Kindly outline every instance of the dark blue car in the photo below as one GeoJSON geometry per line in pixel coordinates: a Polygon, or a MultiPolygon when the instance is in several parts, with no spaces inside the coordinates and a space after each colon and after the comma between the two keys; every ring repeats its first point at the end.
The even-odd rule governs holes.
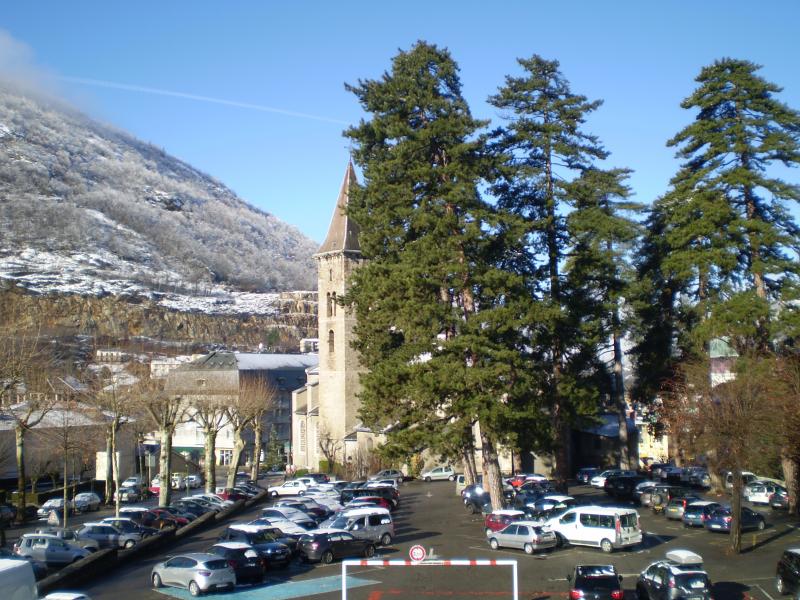
{"type": "MultiPolygon", "coordinates": [[[[705,522],[705,526],[709,531],[730,532],[732,519],[731,509],[728,507],[723,507],[712,512],[705,522]]],[[[742,506],[742,530],[752,529],[763,530],[766,525],[763,515],[742,506]]]]}

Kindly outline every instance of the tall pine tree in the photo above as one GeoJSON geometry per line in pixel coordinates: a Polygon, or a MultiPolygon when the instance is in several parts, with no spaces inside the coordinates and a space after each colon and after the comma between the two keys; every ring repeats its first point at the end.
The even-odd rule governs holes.
{"type": "Polygon", "coordinates": [[[361,376],[361,416],[372,427],[389,427],[388,450],[408,455],[426,449],[443,454],[453,454],[454,442],[470,452],[472,425],[479,425],[486,486],[496,508],[503,504],[497,450],[516,415],[512,409],[526,375],[517,350],[520,324],[515,298],[520,298],[521,279],[498,266],[515,242],[513,224],[481,197],[478,189],[490,166],[480,133],[485,124],[473,118],[462,95],[457,66],[447,51],[421,41],[393,59],[391,70],[377,80],[364,80],[346,89],[354,93],[369,117],[345,132],[354,144],[353,157],[363,172],[364,185],[352,191],[348,211],[360,227],[360,247],[366,263],[354,273],[347,301],[356,313],[355,344],[370,371],[361,376]]]}
{"type": "Polygon", "coordinates": [[[586,348],[567,305],[568,297],[562,265],[570,240],[564,216],[570,201],[570,182],[607,154],[596,138],[582,130],[586,117],[602,103],[573,93],[567,81],[559,70],[559,63],[535,56],[517,61],[525,73],[520,77],[506,76],[505,85],[488,101],[503,112],[507,124],[494,134],[494,150],[507,158],[501,169],[502,179],[493,187],[501,206],[527,223],[526,254],[517,264],[525,277],[531,300],[528,325],[531,370],[537,371],[550,418],[550,440],[546,449],[555,454],[557,487],[565,490],[570,472],[570,427],[581,415],[595,413],[597,396],[574,375],[582,370],[572,368],[577,360],[594,360],[594,354],[586,348]]]}

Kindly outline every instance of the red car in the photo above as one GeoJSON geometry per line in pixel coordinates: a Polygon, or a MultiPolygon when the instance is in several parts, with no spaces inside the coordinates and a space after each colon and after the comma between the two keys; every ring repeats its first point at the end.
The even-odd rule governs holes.
{"type": "Polygon", "coordinates": [[[163,508],[152,508],[149,512],[153,513],[158,517],[165,520],[171,520],[176,523],[177,527],[181,527],[188,524],[189,520],[184,517],[181,517],[173,514],[167,510],[163,508]]]}
{"type": "Polygon", "coordinates": [[[525,515],[523,511],[504,509],[494,511],[486,516],[485,521],[485,529],[487,534],[496,531],[502,530],[511,522],[523,519],[525,515]]]}
{"type": "Polygon", "coordinates": [[[222,492],[215,494],[224,500],[226,500],[234,502],[241,499],[246,500],[248,496],[231,488],[225,488],[222,492]]]}

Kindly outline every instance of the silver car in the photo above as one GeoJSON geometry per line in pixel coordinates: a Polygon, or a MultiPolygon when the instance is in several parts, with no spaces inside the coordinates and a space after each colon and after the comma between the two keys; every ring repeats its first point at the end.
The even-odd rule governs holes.
{"type": "Polygon", "coordinates": [[[518,521],[508,525],[500,531],[488,531],[487,536],[490,547],[495,550],[501,547],[515,548],[524,550],[528,554],[532,554],[538,550],[553,548],[558,544],[554,533],[543,529],[538,524],[527,521],[518,521]]]}
{"type": "Polygon", "coordinates": [[[80,537],[95,540],[98,544],[100,548],[122,548],[129,549],[136,545],[142,538],[141,534],[135,533],[124,533],[112,525],[107,523],[87,523],[75,533],[80,537]]]}
{"type": "Polygon", "coordinates": [[[40,527],[35,529],[34,533],[41,534],[51,534],[71,544],[84,548],[90,552],[96,552],[99,548],[99,544],[94,540],[87,538],[83,538],[78,535],[75,530],[59,527],[40,527]]]}
{"type": "Polygon", "coordinates": [[[43,562],[49,565],[63,565],[75,562],[89,555],[88,550],[66,542],[54,535],[48,534],[23,534],[14,547],[15,554],[43,562]]]}
{"type": "Polygon", "coordinates": [[[197,596],[202,593],[214,590],[233,590],[236,580],[234,571],[227,561],[214,554],[200,553],[192,553],[172,557],[154,566],[151,575],[151,579],[153,587],[171,586],[187,588],[192,596],[197,596]]]}

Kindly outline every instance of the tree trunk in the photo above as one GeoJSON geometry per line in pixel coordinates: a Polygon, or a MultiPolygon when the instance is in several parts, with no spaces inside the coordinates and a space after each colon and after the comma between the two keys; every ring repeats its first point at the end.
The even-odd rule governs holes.
{"type": "Polygon", "coordinates": [[[484,477],[483,488],[488,491],[490,496],[493,510],[498,510],[503,508],[504,504],[503,490],[497,451],[495,446],[489,435],[482,428],[481,433],[482,455],[484,470],[484,477]]]}
{"type": "Polygon", "coordinates": [[[798,506],[798,502],[797,498],[798,492],[798,464],[796,459],[792,454],[790,449],[784,448],[781,454],[781,463],[789,501],[788,511],[791,516],[797,514],[798,506]]]}
{"type": "Polygon", "coordinates": [[[567,494],[568,490],[570,445],[570,430],[569,425],[564,422],[561,413],[561,408],[560,404],[555,404],[553,412],[553,419],[552,424],[553,428],[554,442],[555,476],[555,489],[561,493],[567,494]]]}
{"type": "Polygon", "coordinates": [[[733,485],[731,507],[731,512],[732,516],[730,534],[730,550],[737,555],[741,552],[741,519],[742,497],[742,475],[741,468],[737,466],[733,471],[733,485]]]}
{"type": "MultiPolygon", "coordinates": [[[[119,421],[116,417],[112,422],[111,444],[112,450],[111,456],[114,480],[114,490],[117,491],[120,487],[120,481],[119,462],[117,452],[117,434],[119,427],[119,421]]],[[[115,505],[115,517],[119,518],[121,503],[121,499],[120,494],[116,494],[115,505]]]]}
{"type": "Polygon", "coordinates": [[[623,373],[623,355],[621,347],[621,330],[619,312],[619,307],[615,305],[612,312],[613,346],[613,386],[614,402],[618,415],[618,449],[621,469],[632,469],[630,452],[628,436],[627,417],[623,373]]]}
{"type": "Polygon", "coordinates": [[[513,475],[515,475],[523,472],[522,459],[522,454],[520,450],[516,450],[518,451],[512,452],[512,467],[513,475]]]}
{"type": "Polygon", "coordinates": [[[263,434],[263,425],[259,414],[255,419],[253,424],[254,438],[254,454],[253,463],[251,467],[251,479],[258,482],[262,447],[263,441],[262,442],[263,434]]]}
{"type": "Polygon", "coordinates": [[[106,431],[106,459],[105,482],[105,505],[111,505],[113,501],[113,467],[112,458],[113,444],[112,440],[113,434],[113,422],[106,431]]]}
{"type": "Polygon", "coordinates": [[[232,488],[235,484],[235,478],[242,452],[244,448],[245,444],[242,438],[242,430],[234,430],[234,439],[233,452],[230,467],[227,474],[226,485],[227,488],[232,488]]]}
{"type": "Polygon", "coordinates": [[[472,485],[477,483],[477,468],[475,462],[473,446],[471,444],[462,450],[462,454],[464,467],[465,481],[465,485],[472,485]]]}
{"type": "Polygon", "coordinates": [[[63,521],[60,525],[66,529],[68,526],[68,517],[69,513],[68,498],[68,440],[65,427],[64,438],[65,441],[63,449],[64,453],[63,466],[63,521]]]}
{"type": "Polygon", "coordinates": [[[16,425],[15,430],[16,454],[17,474],[18,472],[17,483],[18,494],[17,501],[17,521],[21,523],[24,521],[24,515],[26,503],[26,480],[24,460],[24,437],[25,431],[23,427],[16,425]]]}
{"type": "Polygon", "coordinates": [[[204,457],[205,483],[205,489],[206,493],[214,493],[216,488],[216,475],[215,452],[216,431],[212,429],[205,429],[205,453],[204,457]]]}
{"type": "Polygon", "coordinates": [[[170,504],[171,490],[171,475],[172,441],[172,430],[169,428],[162,428],[160,432],[160,449],[159,472],[160,481],[159,498],[159,506],[166,506],[170,504]]]}

